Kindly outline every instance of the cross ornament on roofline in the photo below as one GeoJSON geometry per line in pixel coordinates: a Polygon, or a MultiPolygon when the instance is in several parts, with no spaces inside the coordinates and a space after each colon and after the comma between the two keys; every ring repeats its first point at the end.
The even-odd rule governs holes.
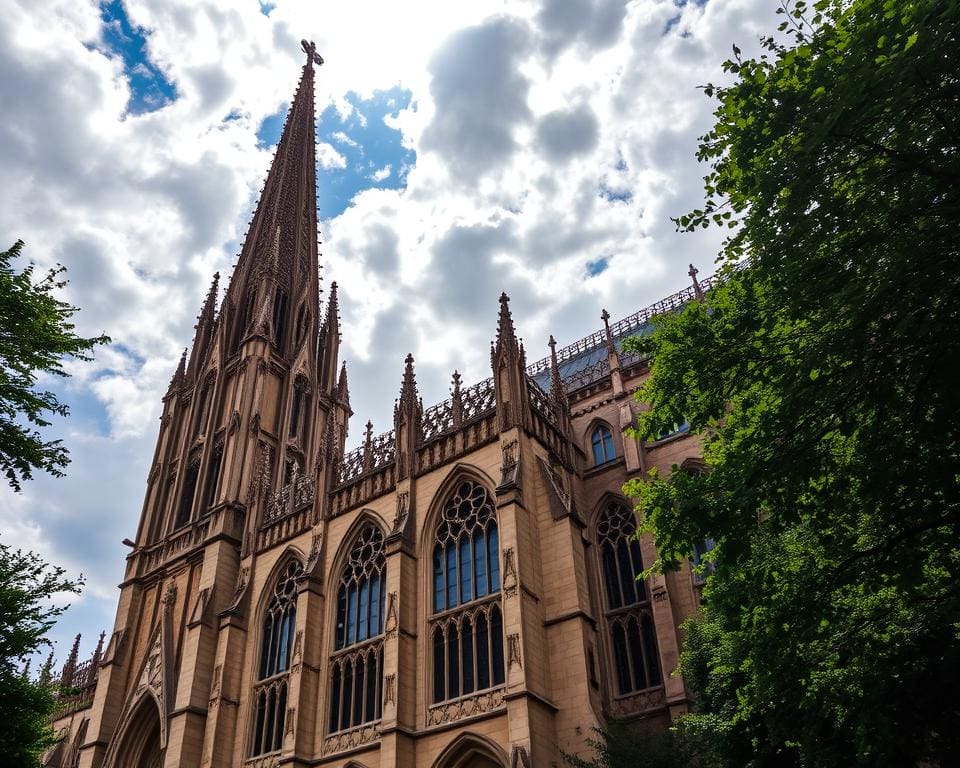
{"type": "Polygon", "coordinates": [[[323,64],[324,60],[322,56],[316,52],[316,47],[314,42],[303,39],[301,43],[302,50],[307,54],[307,64],[315,63],[319,66],[323,64]]]}

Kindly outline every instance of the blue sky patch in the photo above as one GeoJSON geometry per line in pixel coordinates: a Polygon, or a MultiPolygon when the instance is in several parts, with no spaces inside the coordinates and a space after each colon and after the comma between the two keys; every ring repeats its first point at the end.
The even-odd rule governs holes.
{"type": "MultiPolygon", "coordinates": [[[[357,194],[368,189],[405,189],[409,170],[416,164],[416,152],[403,145],[401,131],[386,124],[385,120],[410,107],[412,95],[409,90],[396,86],[388,90],[376,90],[368,100],[353,92],[347,93],[348,114],[342,115],[333,104],[324,109],[317,120],[317,141],[331,145],[343,161],[343,167],[335,167],[341,163],[318,164],[318,212],[321,219],[331,219],[349,207],[357,194]]],[[[261,148],[273,147],[278,141],[289,105],[285,105],[281,110],[265,119],[256,133],[261,148]]]]}
{"type": "Polygon", "coordinates": [[[593,277],[598,275],[605,271],[609,264],[609,258],[605,256],[587,262],[586,267],[586,273],[587,277],[593,277]]]}
{"type": "Polygon", "coordinates": [[[102,23],[102,39],[105,54],[121,57],[130,89],[130,99],[127,105],[127,112],[134,115],[147,113],[159,109],[175,100],[177,96],[175,87],[147,56],[147,32],[144,28],[132,25],[121,0],[108,0],[100,4],[100,12],[102,23]]]}

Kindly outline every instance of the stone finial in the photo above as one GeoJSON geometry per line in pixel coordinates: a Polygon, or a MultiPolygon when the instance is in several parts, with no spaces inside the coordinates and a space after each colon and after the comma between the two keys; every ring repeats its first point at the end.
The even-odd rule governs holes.
{"type": "Polygon", "coordinates": [[[549,338],[548,345],[550,349],[550,381],[551,379],[550,393],[552,398],[559,408],[566,408],[567,406],[565,390],[559,370],[556,352],[556,342],[551,333],[549,338]]]}
{"type": "Polygon", "coordinates": [[[689,266],[688,274],[691,278],[695,299],[699,301],[703,300],[704,296],[701,286],[697,278],[698,271],[692,263],[689,266]]]}
{"type": "Polygon", "coordinates": [[[41,668],[38,679],[38,684],[41,686],[47,686],[51,683],[52,679],[54,660],[54,652],[51,648],[46,660],[41,668]]]}
{"type": "Polygon", "coordinates": [[[418,392],[414,370],[414,359],[412,353],[408,353],[405,359],[405,366],[400,395],[397,405],[399,409],[404,410],[415,407],[419,400],[418,392]]]}
{"type": "Polygon", "coordinates": [[[372,452],[373,430],[373,425],[371,420],[368,420],[365,427],[365,436],[363,450],[363,465],[365,470],[371,468],[372,464],[372,452]]]}
{"type": "Polygon", "coordinates": [[[509,306],[509,296],[503,291],[499,299],[500,307],[498,322],[497,341],[500,344],[515,338],[515,330],[509,306]]]}
{"type": "Polygon", "coordinates": [[[346,364],[344,360],[341,366],[337,388],[337,400],[349,410],[349,396],[348,381],[346,364]]]}
{"type": "Polygon", "coordinates": [[[458,427],[462,424],[463,416],[463,404],[461,388],[461,376],[456,369],[453,373],[451,382],[452,386],[451,393],[451,412],[453,424],[458,427]]]}
{"type": "Polygon", "coordinates": [[[173,390],[177,386],[181,384],[185,378],[187,355],[188,349],[184,348],[177,367],[170,382],[169,390],[173,390]]]}
{"type": "Polygon", "coordinates": [[[78,633],[75,637],[71,650],[65,663],[61,675],[61,685],[67,687],[72,686],[73,679],[77,667],[81,634],[78,633]]]}
{"type": "Polygon", "coordinates": [[[93,668],[98,668],[102,658],[105,635],[105,631],[102,631],[99,636],[96,648],[91,659],[93,668]]]}
{"type": "Polygon", "coordinates": [[[605,341],[608,351],[612,352],[616,351],[609,323],[610,315],[604,307],[601,314],[601,318],[604,324],[605,341]]]}

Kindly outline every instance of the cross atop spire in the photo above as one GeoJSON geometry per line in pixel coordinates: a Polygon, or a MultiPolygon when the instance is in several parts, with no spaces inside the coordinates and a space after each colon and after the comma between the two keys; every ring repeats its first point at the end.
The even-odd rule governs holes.
{"type": "Polygon", "coordinates": [[[303,39],[301,43],[302,50],[307,54],[307,64],[310,65],[315,63],[318,67],[324,64],[324,59],[316,51],[316,46],[314,42],[303,39]]]}

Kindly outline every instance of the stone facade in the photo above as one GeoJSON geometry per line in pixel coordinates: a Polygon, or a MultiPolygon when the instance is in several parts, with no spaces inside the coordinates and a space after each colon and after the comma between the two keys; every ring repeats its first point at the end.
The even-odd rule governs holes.
{"type": "Polygon", "coordinates": [[[392,431],[375,437],[369,425],[362,446],[344,453],[350,409],[346,368],[337,366],[340,334],[336,285],[319,315],[312,51],[243,249],[219,311],[215,283],[201,312],[190,357],[184,355],[164,399],[160,430],[136,538],[128,557],[114,628],[95,663],[95,692],[56,721],[65,738],[47,760],[50,765],[116,768],[131,766],[367,766],[550,766],[566,752],[589,753],[585,741],[604,712],[668,721],[688,705],[683,680],[675,675],[682,620],[697,608],[699,595],[689,568],[628,588],[629,572],[657,557],[647,535],[612,565],[604,560],[611,524],[632,526],[632,513],[620,490],[625,481],[655,466],[663,472],[697,458],[699,442],[681,431],[649,444],[626,436],[640,406],[631,396],[647,375],[647,361],[620,353],[618,340],[642,329],[650,316],[699,297],[699,284],[610,326],[565,348],[529,366],[515,332],[506,295],[501,298],[489,380],[464,388],[455,373],[449,400],[425,410],[417,392],[413,357],[407,357],[392,431]],[[460,511],[457,494],[472,494],[473,518],[460,511]],[[608,595],[617,579],[630,598],[608,595]]]}

